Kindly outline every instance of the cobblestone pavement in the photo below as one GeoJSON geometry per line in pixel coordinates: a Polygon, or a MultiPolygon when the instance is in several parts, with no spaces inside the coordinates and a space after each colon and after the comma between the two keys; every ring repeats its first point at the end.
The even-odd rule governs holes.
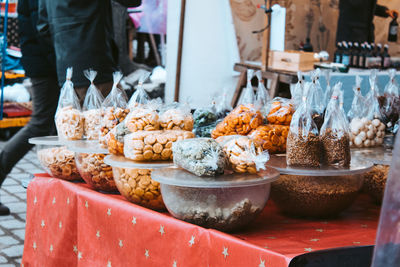
{"type": "MultiPolygon", "coordinates": [[[[0,216],[0,267],[10,267],[19,266],[22,258],[25,231],[26,209],[26,190],[22,185],[27,183],[31,178],[33,173],[43,172],[33,150],[32,150],[19,162],[8,176],[0,190],[1,202],[7,205],[11,210],[11,215],[7,216],[0,216]]],[[[0,148],[2,148],[5,142],[0,142],[0,148]]]]}

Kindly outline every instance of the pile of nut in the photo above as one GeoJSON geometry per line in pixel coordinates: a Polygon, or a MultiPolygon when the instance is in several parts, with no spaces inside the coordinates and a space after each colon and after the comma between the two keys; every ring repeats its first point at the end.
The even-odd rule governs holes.
{"type": "Polygon", "coordinates": [[[105,154],[90,154],[82,153],[77,156],[76,161],[77,166],[80,174],[87,184],[91,185],[94,189],[99,190],[105,191],[112,192],[117,190],[113,177],[112,167],[104,163],[105,154]]]}
{"type": "Polygon", "coordinates": [[[102,145],[106,145],[106,135],[117,125],[125,119],[129,112],[129,109],[117,108],[111,107],[107,107],[109,108],[105,108],[102,112],[102,120],[100,129],[101,133],[100,142],[102,145]]]}
{"type": "MultiPolygon", "coordinates": [[[[249,138],[245,136],[237,137],[232,138],[223,144],[223,149],[227,157],[232,168],[235,172],[244,173],[251,173],[253,174],[257,172],[255,161],[256,157],[263,152],[262,147],[255,145],[253,141],[249,138]]],[[[221,137],[217,139],[217,143],[222,141],[221,137]]]]}
{"type": "Polygon", "coordinates": [[[98,109],[91,109],[83,112],[84,122],[84,132],[87,140],[98,140],[99,138],[100,128],[102,116],[101,115],[101,111],[98,109]]]}
{"type": "Polygon", "coordinates": [[[319,167],[320,165],[321,152],[320,139],[316,134],[310,132],[307,136],[302,136],[301,129],[298,133],[294,133],[289,130],[287,141],[287,148],[286,159],[288,165],[308,167],[319,167]]]}
{"type": "Polygon", "coordinates": [[[159,210],[165,209],[163,201],[160,190],[160,184],[157,182],[151,179],[151,170],[147,169],[136,169],[122,168],[114,167],[114,170],[116,185],[121,194],[130,201],[132,202],[148,208],[159,210]]]}
{"type": "Polygon", "coordinates": [[[131,110],[131,111],[126,118],[126,119],[125,123],[127,128],[132,132],[141,131],[141,130],[150,131],[159,130],[159,117],[156,111],[139,107],[137,107],[131,110]]]}
{"type": "Polygon", "coordinates": [[[192,131],[193,129],[194,122],[193,117],[189,112],[189,114],[185,114],[181,109],[169,109],[161,114],[160,117],[160,122],[162,129],[169,130],[179,130],[192,131]]]}
{"type": "Polygon", "coordinates": [[[172,147],[172,143],[178,140],[182,140],[191,138],[195,137],[193,133],[189,131],[175,130],[167,130],[165,131],[139,131],[125,136],[124,141],[124,153],[125,157],[134,160],[141,161],[173,160],[172,147]]]}
{"type": "Polygon", "coordinates": [[[221,136],[230,135],[247,135],[251,130],[255,129],[262,124],[263,118],[260,112],[255,110],[251,105],[243,106],[245,105],[240,105],[235,108],[232,112],[228,114],[228,116],[224,118],[224,120],[217,125],[215,130],[212,133],[212,138],[216,139],[221,136]]]}
{"type": "Polygon", "coordinates": [[[42,149],[37,151],[37,155],[39,160],[42,165],[50,175],[54,176],[54,177],[66,180],[80,180],[80,175],[76,167],[74,153],[65,147],[55,147],[53,148],[42,149]]]}
{"type": "Polygon", "coordinates": [[[350,124],[350,131],[351,129],[350,138],[350,145],[357,147],[371,147],[381,145],[383,141],[385,134],[385,124],[380,121],[379,119],[369,120],[366,118],[358,119],[360,118],[354,118],[350,124]]]}
{"type": "Polygon", "coordinates": [[[277,125],[263,125],[252,131],[249,135],[254,141],[257,145],[261,146],[264,150],[268,150],[269,153],[282,153],[286,151],[286,143],[289,130],[289,126],[277,125]]]}
{"type": "Polygon", "coordinates": [[[70,140],[79,140],[83,138],[84,132],[84,118],[79,110],[76,109],[71,106],[67,106],[57,111],[56,118],[55,116],[56,121],[56,125],[59,137],[63,139],[70,140]]]}

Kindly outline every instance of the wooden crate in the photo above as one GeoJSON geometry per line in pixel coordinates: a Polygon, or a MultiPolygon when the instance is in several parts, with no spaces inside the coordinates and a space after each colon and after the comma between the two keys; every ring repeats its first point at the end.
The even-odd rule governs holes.
{"type": "Polygon", "coordinates": [[[314,69],[314,64],[317,60],[314,57],[314,53],[310,52],[292,51],[282,51],[284,52],[276,51],[270,51],[269,58],[269,68],[273,69],[289,71],[295,72],[300,71],[308,71],[314,69]]]}

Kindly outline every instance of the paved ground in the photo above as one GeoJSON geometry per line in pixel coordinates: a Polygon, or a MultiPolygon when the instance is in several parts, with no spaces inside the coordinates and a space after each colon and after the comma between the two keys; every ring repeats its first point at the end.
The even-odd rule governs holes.
{"type": "MultiPolygon", "coordinates": [[[[0,267],[9,267],[20,266],[22,256],[25,230],[26,210],[26,190],[22,185],[23,181],[25,183],[31,178],[33,173],[43,172],[33,150],[20,161],[6,179],[0,191],[1,202],[5,203],[11,210],[11,215],[7,216],[0,216],[0,267]]],[[[4,142],[0,142],[0,148],[4,146],[4,142]]]]}

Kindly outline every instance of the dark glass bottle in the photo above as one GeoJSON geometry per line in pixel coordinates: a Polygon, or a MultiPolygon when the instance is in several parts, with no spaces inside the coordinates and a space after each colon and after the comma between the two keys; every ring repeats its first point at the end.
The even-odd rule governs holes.
{"type": "Polygon", "coordinates": [[[360,51],[360,47],[358,43],[359,42],[355,42],[353,45],[353,56],[352,65],[354,68],[358,68],[359,66],[359,59],[360,51]]]}
{"type": "Polygon", "coordinates": [[[347,65],[351,64],[350,63],[350,51],[349,51],[347,43],[344,40],[342,43],[343,47],[342,60],[342,64],[347,65]]]}
{"type": "Polygon", "coordinates": [[[353,65],[353,43],[351,42],[349,42],[347,43],[348,47],[350,59],[349,57],[349,64],[348,64],[351,68],[353,65]]]}
{"type": "Polygon", "coordinates": [[[310,38],[307,37],[306,40],[306,42],[303,47],[303,51],[308,52],[313,52],[313,47],[311,43],[310,38]]]}
{"type": "Polygon", "coordinates": [[[389,68],[391,64],[389,51],[389,47],[386,43],[384,46],[384,49],[382,55],[382,68],[385,69],[389,68]]]}
{"type": "Polygon", "coordinates": [[[365,63],[366,47],[364,42],[362,45],[361,43],[361,47],[359,55],[359,62],[358,67],[361,68],[365,68],[365,63]]]}
{"type": "Polygon", "coordinates": [[[389,29],[388,40],[390,42],[397,42],[398,36],[398,27],[399,25],[397,21],[397,15],[395,15],[395,16],[389,25],[389,29]]]}
{"type": "Polygon", "coordinates": [[[334,53],[334,63],[342,63],[342,43],[340,42],[338,42],[336,46],[337,49],[336,50],[334,53]]]}
{"type": "Polygon", "coordinates": [[[375,43],[370,43],[372,56],[375,57],[376,57],[376,47],[375,43]]]}

